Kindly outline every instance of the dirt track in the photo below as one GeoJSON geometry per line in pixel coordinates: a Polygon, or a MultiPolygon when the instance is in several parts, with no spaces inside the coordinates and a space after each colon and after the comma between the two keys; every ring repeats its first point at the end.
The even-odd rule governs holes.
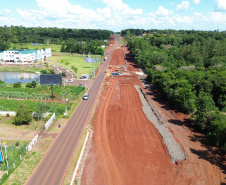
{"type": "Polygon", "coordinates": [[[110,61],[110,65],[126,65],[124,57],[123,50],[121,49],[116,49],[113,53],[110,61]]]}
{"type": "Polygon", "coordinates": [[[88,165],[87,170],[90,171],[94,166],[93,184],[155,184],[155,182],[162,184],[173,184],[172,174],[175,165],[171,162],[166,149],[158,132],[154,126],[149,122],[143,112],[141,103],[137,92],[133,85],[137,81],[136,77],[129,77],[132,79],[110,79],[110,86],[104,88],[105,94],[102,95],[101,103],[95,116],[93,124],[94,128],[93,147],[92,151],[96,157],[90,160],[90,168],[88,165]],[[159,173],[165,174],[159,180],[159,173]]]}
{"type": "MultiPolygon", "coordinates": [[[[127,75],[110,78],[106,78],[105,82],[111,82],[104,86],[97,110],[96,110],[92,125],[94,133],[92,140],[92,147],[89,152],[82,178],[82,184],[93,185],[109,185],[113,184],[118,185],[124,184],[133,185],[141,184],[142,185],[152,185],[173,184],[178,185],[185,184],[191,185],[195,184],[206,185],[219,184],[223,185],[226,183],[225,158],[214,148],[207,148],[199,141],[201,135],[193,132],[185,126],[185,121],[186,115],[170,110],[156,93],[144,88],[141,82],[133,72],[138,70],[135,65],[131,63],[131,59],[128,55],[127,60],[128,60],[127,75]],[[186,160],[176,164],[172,163],[162,139],[157,130],[149,120],[145,116],[141,107],[142,105],[138,93],[134,87],[135,84],[140,86],[146,94],[149,100],[158,111],[156,115],[161,115],[163,121],[167,123],[169,130],[188,155],[186,160]]],[[[117,60],[118,56],[113,53],[112,60],[117,60]]]]}

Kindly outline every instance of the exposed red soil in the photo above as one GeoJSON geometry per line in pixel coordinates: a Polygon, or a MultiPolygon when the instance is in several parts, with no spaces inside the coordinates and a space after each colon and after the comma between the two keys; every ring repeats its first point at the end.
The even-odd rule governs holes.
{"type": "MultiPolygon", "coordinates": [[[[95,158],[89,159],[92,169],[90,169],[88,164],[87,169],[88,171],[93,170],[95,175],[94,175],[92,180],[93,184],[128,184],[132,185],[139,184],[173,184],[174,180],[173,176],[174,172],[177,168],[171,161],[161,137],[156,129],[145,116],[142,109],[142,105],[140,101],[139,95],[133,85],[136,84],[140,84],[138,79],[134,76],[125,77],[118,77],[105,80],[111,83],[109,86],[105,86],[103,92],[101,101],[96,112],[93,124],[94,133],[93,142],[93,146],[91,153],[95,154],[95,158]]],[[[83,184],[90,184],[89,178],[85,169],[83,184]]]]}
{"type": "Polygon", "coordinates": [[[109,45],[114,44],[115,44],[114,36],[112,35],[109,40],[109,45]]]}
{"type": "Polygon", "coordinates": [[[164,120],[168,122],[169,128],[178,142],[183,148],[188,157],[180,166],[180,170],[178,172],[177,180],[175,184],[179,184],[179,182],[188,182],[186,184],[204,184],[209,185],[216,184],[220,184],[222,185],[226,183],[226,158],[224,154],[218,149],[209,145],[207,139],[204,135],[199,133],[192,127],[192,123],[188,119],[188,115],[182,113],[175,110],[171,109],[170,105],[165,104],[163,99],[160,94],[156,91],[152,91],[146,90],[149,95],[147,96],[152,105],[158,110],[159,115],[163,116],[164,120]]]}
{"type": "Polygon", "coordinates": [[[125,65],[126,65],[124,57],[124,54],[122,49],[116,49],[111,56],[110,64],[108,65],[122,65],[120,66],[125,65]]]}
{"type": "Polygon", "coordinates": [[[108,46],[107,48],[106,46],[105,54],[109,53],[110,49],[111,51],[114,46],[108,46]]]}
{"type": "Polygon", "coordinates": [[[105,184],[109,185],[113,184],[118,185],[134,185],[132,184],[153,185],[171,184],[178,185],[197,185],[211,185],[215,184],[224,185],[226,182],[226,163],[225,156],[215,148],[206,145],[204,136],[195,132],[192,128],[188,127],[189,123],[187,122],[188,116],[169,108],[158,93],[149,89],[144,88],[137,75],[133,71],[139,71],[136,65],[132,63],[132,59],[127,50],[127,71],[127,75],[114,76],[113,78],[106,78],[105,84],[110,84],[104,86],[92,124],[94,134],[92,140],[92,147],[89,152],[82,178],[82,184],[93,185],[105,184]],[[160,135],[157,130],[144,114],[141,106],[142,106],[138,93],[133,86],[134,84],[139,85],[145,93],[147,98],[155,108],[157,113],[168,126],[175,139],[182,147],[188,156],[186,160],[175,164],[171,162],[169,155],[160,135]]]}
{"type": "MultiPolygon", "coordinates": [[[[104,87],[99,105],[96,111],[93,123],[94,136],[92,142],[93,146],[90,152],[90,158],[88,158],[82,181],[82,184],[128,184],[132,185],[139,184],[173,184],[174,178],[173,174],[176,174],[177,166],[171,162],[169,155],[160,135],[152,123],[148,120],[143,112],[141,102],[138,93],[134,87],[135,84],[141,86],[143,85],[137,76],[132,73],[129,75],[122,75],[111,78],[106,78],[105,85],[108,81],[110,85],[104,87]]],[[[118,61],[109,65],[121,65],[124,63],[119,61],[124,61],[124,57],[122,49],[117,49],[112,55],[111,61],[118,61]]],[[[129,62],[128,66],[138,72],[137,66],[129,62]]]]}

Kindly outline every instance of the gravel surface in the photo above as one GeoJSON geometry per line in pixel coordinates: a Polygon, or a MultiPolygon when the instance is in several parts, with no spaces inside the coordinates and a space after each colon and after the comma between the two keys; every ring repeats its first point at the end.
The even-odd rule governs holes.
{"type": "Polygon", "coordinates": [[[138,92],[143,106],[142,107],[145,114],[149,121],[150,120],[158,130],[163,139],[164,142],[167,147],[168,152],[170,157],[173,162],[184,160],[185,160],[187,156],[186,155],[183,151],[180,146],[174,139],[172,135],[169,131],[165,124],[162,123],[157,116],[155,112],[151,106],[150,106],[148,101],[146,100],[145,96],[139,86],[135,85],[135,87],[138,92]]]}

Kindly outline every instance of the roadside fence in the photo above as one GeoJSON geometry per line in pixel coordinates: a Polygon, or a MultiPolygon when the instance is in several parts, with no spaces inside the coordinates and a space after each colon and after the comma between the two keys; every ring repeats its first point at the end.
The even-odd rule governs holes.
{"type": "Polygon", "coordinates": [[[10,116],[15,116],[16,114],[16,112],[12,111],[0,111],[0,115],[5,116],[7,116],[8,113],[10,116]]]}
{"type": "Polygon", "coordinates": [[[37,142],[38,138],[38,134],[37,134],[26,148],[28,151],[32,151],[31,150],[36,142],[37,142]]]}
{"type": "Polygon", "coordinates": [[[53,113],[53,114],[50,119],[49,119],[45,125],[45,129],[48,129],[49,127],[52,123],[55,117],[55,113],[53,113]]]}

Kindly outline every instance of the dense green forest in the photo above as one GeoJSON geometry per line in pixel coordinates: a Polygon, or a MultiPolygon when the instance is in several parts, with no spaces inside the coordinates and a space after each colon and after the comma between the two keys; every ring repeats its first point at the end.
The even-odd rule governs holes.
{"type": "Polygon", "coordinates": [[[77,51],[77,50],[71,47],[70,43],[75,41],[79,45],[85,45],[85,49],[90,46],[89,50],[97,50],[96,52],[98,53],[96,46],[101,43],[101,44],[104,43],[104,40],[108,40],[110,36],[112,33],[112,31],[106,30],[83,29],[77,29],[55,28],[48,28],[34,27],[28,28],[20,26],[13,26],[9,27],[3,26],[5,27],[0,27],[0,51],[6,50],[10,47],[10,43],[48,43],[57,44],[61,45],[64,41],[64,45],[65,44],[61,51],[68,51],[72,50],[77,51]],[[92,42],[92,44],[85,44],[89,42],[92,42]]]}
{"type": "Polygon", "coordinates": [[[153,86],[157,89],[166,97],[167,101],[177,109],[190,114],[190,118],[194,121],[195,125],[203,132],[210,137],[213,142],[224,150],[226,150],[226,32],[212,31],[187,31],[183,30],[179,31],[173,30],[135,30],[129,29],[121,32],[126,38],[129,47],[136,63],[145,70],[153,86]],[[144,32],[148,33],[144,36],[141,36],[144,32]]]}
{"type": "Polygon", "coordinates": [[[75,39],[69,39],[65,41],[64,40],[61,47],[61,51],[64,52],[72,52],[81,54],[84,53],[88,53],[90,52],[92,54],[101,55],[103,56],[104,54],[104,50],[100,47],[103,45],[108,45],[108,39],[106,43],[104,40],[91,40],[88,42],[82,42],[78,41],[75,39]]]}

